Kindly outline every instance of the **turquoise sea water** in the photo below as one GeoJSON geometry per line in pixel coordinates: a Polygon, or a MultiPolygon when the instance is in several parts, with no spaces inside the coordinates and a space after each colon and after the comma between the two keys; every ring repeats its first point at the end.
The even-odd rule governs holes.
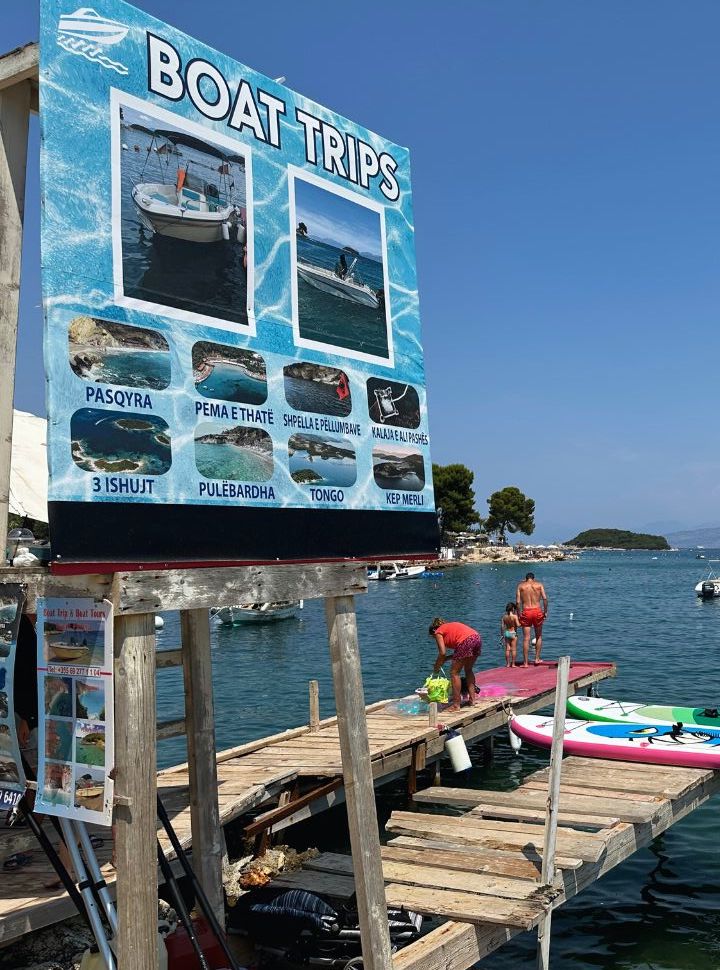
{"type": "Polygon", "coordinates": [[[314,457],[310,459],[307,453],[297,451],[289,458],[289,468],[291,474],[304,470],[313,472],[322,477],[316,481],[304,484],[315,485],[349,486],[355,483],[357,475],[357,468],[355,459],[342,459],[314,457]]]}
{"type": "Polygon", "coordinates": [[[214,364],[212,371],[208,377],[196,384],[196,390],[205,397],[231,401],[240,403],[257,404],[263,403],[267,397],[267,381],[256,379],[247,375],[239,365],[229,364],[214,364]]]}
{"type": "MultiPolygon", "coordinates": [[[[551,600],[544,652],[548,660],[566,652],[576,659],[615,661],[619,676],[600,685],[605,696],[706,706],[720,705],[720,600],[701,602],[692,589],[710,566],[695,559],[695,553],[645,553],[587,553],[577,562],[530,566],[545,583],[551,600]]],[[[552,916],[552,965],[555,970],[714,970],[720,965],[720,849],[718,845],[718,797],[679,823],[552,916]]],[[[479,667],[484,669],[500,664],[499,617],[528,566],[472,566],[446,571],[442,578],[423,578],[401,583],[371,583],[367,594],[356,598],[366,702],[411,693],[427,676],[435,653],[425,630],[433,615],[466,621],[480,631],[485,641],[479,667]]],[[[313,678],[320,682],[321,716],[329,716],[334,709],[322,603],[307,600],[297,620],[255,627],[213,628],[213,660],[218,747],[224,747],[307,722],[307,681],[313,678]]],[[[475,768],[462,781],[445,770],[445,783],[512,789],[525,775],[547,764],[547,754],[524,746],[519,757],[512,754],[505,734],[498,735],[493,764],[484,767],[480,747],[470,749],[475,768]]],[[[491,970],[510,970],[534,966],[535,935],[523,934],[480,965],[491,970]]],[[[182,671],[173,669],[159,672],[159,718],[181,715],[182,671]]],[[[340,812],[326,815],[305,842],[348,851],[340,812]]],[[[380,789],[378,805],[381,826],[391,811],[405,806],[403,787],[380,789]]],[[[185,759],[184,741],[175,739],[160,744],[162,765],[185,759]]],[[[168,613],[158,646],[175,647],[180,640],[177,617],[168,613]]],[[[708,559],[720,556],[707,550],[708,559]]]]}
{"type": "Polygon", "coordinates": [[[227,480],[239,480],[249,482],[262,482],[270,480],[273,473],[273,461],[272,452],[267,454],[230,444],[195,442],[195,456],[197,467],[201,474],[208,478],[227,480]]]}
{"type": "Polygon", "coordinates": [[[97,382],[135,387],[145,387],[155,389],[165,389],[171,380],[171,369],[170,356],[168,352],[108,349],[102,352],[103,362],[94,370],[93,379],[97,382]]]}

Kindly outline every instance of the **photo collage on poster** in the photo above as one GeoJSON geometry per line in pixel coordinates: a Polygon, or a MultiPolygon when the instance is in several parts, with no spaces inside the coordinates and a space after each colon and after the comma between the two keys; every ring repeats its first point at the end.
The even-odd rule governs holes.
{"type": "Polygon", "coordinates": [[[0,589],[0,809],[14,805],[25,791],[25,774],[18,741],[14,703],[14,676],[18,635],[25,597],[21,586],[14,584],[1,584],[0,589]]]}
{"type": "MultiPolygon", "coordinates": [[[[408,152],[219,54],[118,0],[104,0],[96,12],[118,27],[115,53],[125,69],[113,72],[80,60],[62,42],[46,44],[41,74],[53,82],[43,88],[45,225],[43,229],[50,409],[60,416],[50,424],[51,502],[100,502],[231,506],[434,513],[415,264],[408,152]],[[64,161],[72,155],[84,173],[83,181],[95,194],[81,212],[70,202],[80,171],[68,182],[64,161]],[[67,84],[96,107],[92,115],[72,114],[58,92],[67,84]],[[73,219],[76,232],[59,247],[59,212],[73,219]],[[224,87],[236,66],[244,79],[233,100],[224,87]],[[95,152],[76,154],[86,139],[93,139],[95,152]]],[[[42,32],[51,42],[62,29],[53,0],[43,0],[42,32]]]]}
{"type": "Polygon", "coordinates": [[[112,782],[109,777],[114,757],[112,653],[112,622],[109,604],[86,599],[38,599],[37,641],[39,736],[38,805],[44,812],[109,825],[112,807],[112,782]]]}

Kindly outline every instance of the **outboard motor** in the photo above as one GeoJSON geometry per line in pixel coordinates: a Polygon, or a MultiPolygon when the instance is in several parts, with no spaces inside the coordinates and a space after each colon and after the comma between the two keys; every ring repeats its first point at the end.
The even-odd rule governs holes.
{"type": "Polygon", "coordinates": [[[701,597],[704,599],[712,599],[715,595],[715,586],[714,582],[710,581],[703,581],[701,589],[701,597]]]}

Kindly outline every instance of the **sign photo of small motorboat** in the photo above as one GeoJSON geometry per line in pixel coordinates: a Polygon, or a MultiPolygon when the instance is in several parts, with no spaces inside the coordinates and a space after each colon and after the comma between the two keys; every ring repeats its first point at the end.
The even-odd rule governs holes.
{"type": "Polygon", "coordinates": [[[78,8],[74,13],[62,15],[59,20],[58,29],[60,33],[92,42],[109,46],[118,43],[124,39],[128,32],[128,28],[121,24],[102,17],[93,8],[78,8]]]}
{"type": "Polygon", "coordinates": [[[349,266],[341,274],[337,267],[332,269],[298,260],[297,265],[298,275],[306,282],[320,290],[341,298],[377,309],[381,303],[378,293],[361,280],[357,267],[359,253],[350,247],[344,247],[342,252],[347,253],[353,257],[349,266]]]}
{"type": "Polygon", "coordinates": [[[296,616],[298,610],[303,608],[303,601],[283,601],[272,603],[258,603],[246,605],[219,608],[212,614],[221,624],[226,626],[249,623],[267,623],[291,618],[296,616]]]}
{"type": "Polygon", "coordinates": [[[158,235],[196,243],[217,243],[235,238],[241,244],[245,242],[246,230],[243,210],[232,201],[231,194],[234,184],[232,165],[239,165],[244,172],[244,158],[227,154],[204,142],[191,136],[168,130],[156,130],[143,167],[142,180],[149,159],[154,155],[160,167],[161,182],[140,181],[132,188],[132,199],[143,225],[150,231],[158,235]],[[170,159],[174,152],[160,149],[169,143],[175,148],[180,145],[221,161],[214,165],[188,158],[177,167],[176,176],[172,183],[165,180],[168,164],[163,168],[161,158],[170,159]]]}
{"type": "Polygon", "coordinates": [[[63,661],[75,661],[79,659],[89,656],[89,649],[86,645],[82,645],[63,643],[56,643],[50,642],[48,645],[50,653],[49,659],[63,661]]]}

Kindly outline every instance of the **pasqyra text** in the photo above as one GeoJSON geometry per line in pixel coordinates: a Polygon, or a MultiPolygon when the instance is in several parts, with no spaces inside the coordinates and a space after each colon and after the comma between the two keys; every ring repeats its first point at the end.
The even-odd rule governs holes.
{"type": "MultiPolygon", "coordinates": [[[[175,103],[187,99],[203,117],[212,121],[224,121],[232,131],[248,133],[257,140],[281,150],[281,118],[287,118],[288,112],[285,101],[258,87],[254,87],[244,78],[229,80],[218,67],[209,61],[193,57],[183,60],[181,53],[173,43],[147,31],[147,85],[149,91],[175,103]]],[[[367,190],[379,178],[378,188],[389,201],[396,202],[400,194],[396,173],[398,162],[389,152],[376,152],[374,147],[356,136],[340,130],[328,122],[296,106],[294,122],[303,132],[306,161],[367,190]]]]}
{"type": "Polygon", "coordinates": [[[96,385],[88,385],[85,390],[87,403],[100,404],[110,404],[117,407],[147,410],[154,408],[149,394],[135,391],[128,391],[110,388],[106,388],[96,385]]]}

